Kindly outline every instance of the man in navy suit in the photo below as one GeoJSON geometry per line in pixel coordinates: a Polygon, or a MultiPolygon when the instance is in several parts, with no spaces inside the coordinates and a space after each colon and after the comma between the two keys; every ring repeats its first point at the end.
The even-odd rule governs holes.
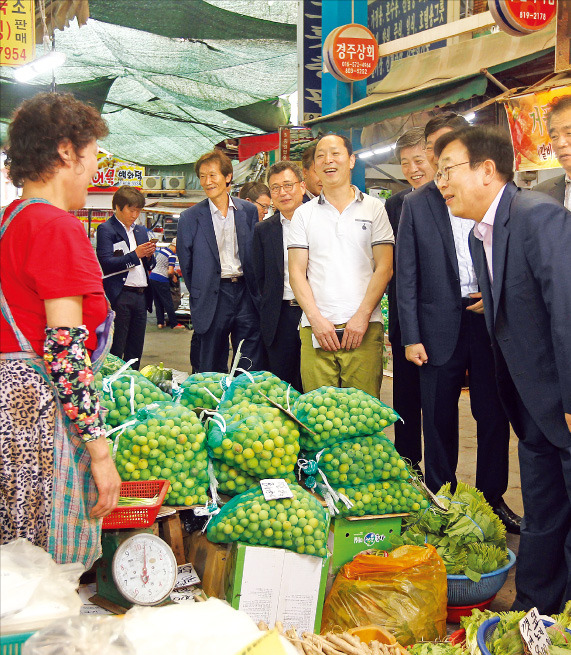
{"type": "MultiPolygon", "coordinates": [[[[424,467],[426,484],[435,493],[443,483],[450,482],[455,488],[459,443],[458,404],[467,369],[469,373],[470,401],[472,413],[477,423],[477,459],[476,484],[510,532],[519,532],[519,519],[502,500],[508,484],[509,424],[496,389],[493,356],[483,314],[482,303],[468,245],[469,224],[449,212],[433,181],[406,196],[401,215],[397,248],[397,299],[401,338],[407,359],[419,366],[424,444],[424,467]]],[[[426,152],[435,169],[437,164],[433,151],[436,138],[455,128],[468,125],[465,119],[453,113],[445,113],[430,120],[425,127],[426,152]]]]}
{"type": "Polygon", "coordinates": [[[561,166],[564,170],[564,174],[550,179],[536,186],[534,190],[548,194],[567,208],[571,210],[571,94],[554,99],[550,106],[546,119],[549,134],[555,154],[561,166]]]}
{"type": "Polygon", "coordinates": [[[569,328],[571,309],[571,213],[557,202],[543,194],[519,190],[513,183],[513,153],[510,137],[494,128],[481,127],[446,134],[435,145],[439,155],[438,188],[453,214],[476,222],[470,237],[470,246],[484,302],[486,324],[492,341],[501,398],[519,439],[519,455],[524,514],[517,562],[515,610],[528,610],[536,606],[541,614],[557,613],[571,597],[571,339],[569,328]]]}
{"type": "Polygon", "coordinates": [[[261,296],[261,330],[268,361],[268,370],[293,386],[297,391],[302,391],[300,367],[300,347],[299,327],[302,311],[295,297],[289,282],[287,240],[292,217],[295,211],[303,202],[306,189],[301,169],[294,162],[282,161],[275,164],[270,168],[268,179],[271,196],[276,212],[268,219],[257,224],[254,230],[254,261],[258,286],[261,296]]]}
{"type": "Polygon", "coordinates": [[[114,214],[110,219],[98,227],[96,252],[104,275],[103,281],[105,292],[115,313],[114,334],[111,353],[125,360],[136,359],[132,367],[138,370],[143,351],[147,316],[147,311],[152,311],[152,291],[149,285],[149,270],[155,266],[154,253],[155,243],[149,241],[147,228],[135,224],[145,203],[145,198],[137,188],[122,185],[115,193],[112,199],[114,214]]]}
{"type": "Polygon", "coordinates": [[[241,367],[258,371],[262,366],[262,349],[259,322],[259,302],[252,258],[252,244],[254,227],[259,220],[255,205],[228,194],[227,187],[231,184],[233,170],[231,161],[222,151],[214,150],[200,157],[194,167],[207,199],[182,212],[178,224],[177,240],[179,261],[184,279],[189,292],[192,323],[197,339],[193,339],[192,347],[198,346],[198,357],[193,353],[193,372],[228,372],[229,336],[234,353],[243,339],[241,367]]]}
{"type": "MultiPolygon", "coordinates": [[[[395,423],[395,446],[400,455],[417,467],[422,459],[421,410],[419,372],[418,367],[406,359],[404,346],[401,341],[396,294],[396,271],[389,284],[388,293],[389,317],[389,326],[388,333],[392,348],[393,360],[393,407],[403,420],[395,423]]],[[[385,206],[396,240],[398,240],[398,230],[403,202],[406,195],[432,180],[434,176],[434,171],[426,156],[424,129],[418,126],[407,131],[396,142],[396,157],[400,161],[402,172],[410,187],[398,192],[386,201],[385,206]]]]}

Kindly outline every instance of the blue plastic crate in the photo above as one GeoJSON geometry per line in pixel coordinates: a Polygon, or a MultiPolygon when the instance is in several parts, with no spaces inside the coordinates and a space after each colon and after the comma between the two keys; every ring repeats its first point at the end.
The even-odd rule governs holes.
{"type": "MultiPolygon", "coordinates": [[[[500,620],[500,617],[492,617],[484,622],[479,628],[477,634],[477,644],[481,651],[482,655],[492,655],[487,645],[491,644],[496,627],[500,620]]],[[[553,625],[552,621],[543,620],[543,622],[546,627],[553,625]]],[[[571,630],[566,629],[564,630],[571,635],[571,630]]]]}

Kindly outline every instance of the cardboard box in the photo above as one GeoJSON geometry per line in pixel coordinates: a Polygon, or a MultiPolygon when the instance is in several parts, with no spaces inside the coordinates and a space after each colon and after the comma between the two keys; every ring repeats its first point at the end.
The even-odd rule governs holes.
{"type": "Polygon", "coordinates": [[[279,619],[286,629],[294,626],[300,635],[306,631],[319,633],[330,557],[324,559],[309,555],[301,555],[285,549],[246,545],[240,542],[233,544],[230,562],[227,572],[226,599],[233,608],[246,612],[256,623],[263,620],[271,629],[279,619]]]}
{"type": "Polygon", "coordinates": [[[390,549],[388,538],[391,533],[401,534],[402,518],[405,514],[393,514],[391,515],[342,518],[337,517],[332,521],[328,541],[328,548],[332,553],[331,564],[333,573],[337,572],[341,566],[352,560],[355,555],[364,550],[371,549],[390,549]]]}

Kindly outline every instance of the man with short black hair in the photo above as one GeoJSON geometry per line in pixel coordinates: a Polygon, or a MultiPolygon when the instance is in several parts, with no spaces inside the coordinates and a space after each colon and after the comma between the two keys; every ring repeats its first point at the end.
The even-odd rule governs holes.
{"type": "Polygon", "coordinates": [[[565,174],[557,176],[537,185],[533,190],[548,194],[571,211],[571,95],[566,95],[554,99],[550,105],[546,120],[549,134],[555,154],[565,174]]]}
{"type": "Polygon", "coordinates": [[[438,140],[434,149],[440,156],[437,183],[445,203],[455,215],[476,222],[470,237],[471,251],[484,302],[486,323],[492,343],[501,398],[516,433],[520,440],[518,449],[524,510],[516,571],[516,599],[511,609],[527,611],[536,606],[541,614],[559,613],[571,596],[571,339],[569,329],[571,310],[571,212],[544,194],[518,189],[513,183],[513,152],[510,137],[494,128],[479,127],[450,133],[438,140]]]}
{"type": "Polygon", "coordinates": [[[149,241],[147,229],[136,222],[145,204],[145,197],[136,187],[122,186],[113,194],[112,205],[115,214],[98,227],[96,252],[104,275],[103,283],[106,295],[115,313],[114,336],[110,353],[127,361],[133,359],[138,360],[130,365],[138,370],[143,352],[147,315],[152,309],[153,296],[149,283],[149,270],[155,266],[154,254],[156,243],[149,241]]]}
{"type": "MultiPolygon", "coordinates": [[[[393,361],[393,407],[403,420],[395,423],[395,446],[400,455],[417,467],[422,459],[421,412],[420,387],[418,367],[406,359],[404,346],[401,341],[396,294],[396,265],[395,272],[389,284],[388,294],[389,314],[389,338],[392,347],[393,361]]],[[[386,201],[385,206],[395,237],[398,243],[398,229],[404,198],[411,192],[432,180],[434,176],[434,171],[426,156],[424,130],[421,126],[407,131],[397,139],[395,154],[401,165],[402,172],[410,187],[398,192],[386,201]]]]}
{"type": "MultiPolygon", "coordinates": [[[[469,224],[449,211],[434,182],[430,182],[405,197],[400,221],[396,254],[397,270],[397,300],[401,337],[407,359],[419,366],[424,444],[424,469],[426,485],[434,492],[449,481],[455,489],[459,444],[459,398],[468,369],[471,410],[477,424],[477,459],[476,484],[510,532],[519,532],[519,517],[512,512],[502,499],[508,484],[509,444],[510,433],[509,424],[496,389],[493,354],[484,319],[481,297],[468,246],[469,224]]],[[[430,120],[425,129],[426,145],[433,149],[437,136],[450,132],[459,125],[469,126],[461,116],[449,112],[430,120]]],[[[432,149],[426,151],[435,169],[438,164],[432,149]]]]}
{"type": "Polygon", "coordinates": [[[293,217],[288,241],[289,271],[291,285],[296,298],[303,310],[300,333],[301,339],[301,374],[305,392],[325,385],[339,387],[356,387],[378,398],[382,380],[383,327],[380,301],[392,273],[394,237],[382,201],[363,193],[351,183],[351,171],[355,164],[350,141],[344,136],[328,135],[318,141],[315,153],[315,169],[323,185],[322,194],[297,208],[293,217]]]}
{"type": "Polygon", "coordinates": [[[265,219],[271,207],[271,201],[269,189],[267,185],[260,181],[251,181],[245,183],[241,188],[239,194],[240,198],[256,205],[259,221],[261,221],[265,219]]]}
{"type": "Polygon", "coordinates": [[[315,166],[314,157],[316,145],[315,144],[306,148],[303,153],[302,158],[303,179],[306,187],[305,194],[309,200],[320,195],[322,188],[322,183],[315,170],[315,166]]]}
{"type": "Polygon", "coordinates": [[[259,325],[259,302],[252,260],[252,245],[254,225],[258,224],[258,212],[253,204],[229,195],[227,190],[232,180],[233,170],[231,161],[221,150],[213,150],[200,157],[194,167],[207,199],[182,212],[178,223],[177,250],[182,273],[189,292],[192,326],[198,338],[193,337],[192,347],[196,352],[192,356],[193,372],[228,372],[229,337],[235,354],[239,344],[243,339],[241,367],[260,370],[263,361],[259,325]]]}
{"type": "Polygon", "coordinates": [[[301,170],[297,165],[289,161],[281,161],[270,167],[268,175],[269,189],[276,212],[271,217],[255,226],[253,251],[258,287],[261,297],[261,330],[267,354],[268,370],[293,386],[297,391],[302,391],[300,368],[300,348],[299,327],[302,311],[293,293],[289,280],[287,242],[292,218],[295,211],[303,203],[305,187],[301,170]]]}

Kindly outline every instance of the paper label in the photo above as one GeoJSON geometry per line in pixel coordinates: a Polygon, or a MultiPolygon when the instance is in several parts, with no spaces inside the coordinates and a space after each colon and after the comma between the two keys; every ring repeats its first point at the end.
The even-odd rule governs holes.
{"type": "Polygon", "coordinates": [[[293,498],[293,493],[284,479],[265,479],[260,481],[260,486],[266,501],[288,498],[293,498]]]}
{"type": "Polygon", "coordinates": [[[175,584],[174,591],[189,587],[200,583],[200,579],[191,563],[186,564],[178,566],[177,580],[175,584]]]}
{"type": "Polygon", "coordinates": [[[520,632],[525,645],[531,655],[547,655],[551,644],[550,640],[545,627],[540,617],[538,610],[534,607],[528,612],[524,618],[519,621],[520,632]]]}

